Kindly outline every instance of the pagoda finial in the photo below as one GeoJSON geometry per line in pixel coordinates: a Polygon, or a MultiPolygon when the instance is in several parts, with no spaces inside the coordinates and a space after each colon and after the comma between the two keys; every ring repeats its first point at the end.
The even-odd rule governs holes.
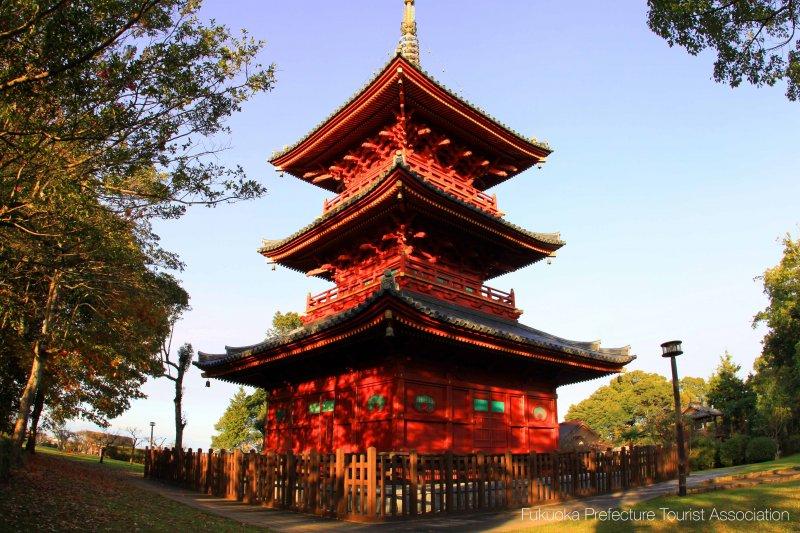
{"type": "Polygon", "coordinates": [[[404,0],[405,6],[403,20],[401,24],[401,38],[396,51],[407,60],[418,67],[420,63],[419,48],[419,44],[417,36],[417,28],[415,18],[415,9],[414,0],[404,0]]]}

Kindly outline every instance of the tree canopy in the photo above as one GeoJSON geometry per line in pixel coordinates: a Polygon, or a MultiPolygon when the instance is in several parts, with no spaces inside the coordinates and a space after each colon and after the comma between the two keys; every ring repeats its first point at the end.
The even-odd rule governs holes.
{"type": "Polygon", "coordinates": [[[9,369],[16,398],[0,412],[16,411],[15,438],[20,443],[36,393],[46,387],[48,405],[101,422],[120,413],[137,395],[145,376],[159,373],[156,354],[169,329],[171,311],[186,295],[168,271],[182,268],[178,257],[162,249],[150,223],[155,218],[177,218],[192,204],[210,205],[260,196],[265,188],[238,169],[221,166],[212,155],[226,147],[217,142],[227,130],[225,120],[253,95],[272,88],[274,67],[263,68],[256,59],[264,44],[243,33],[236,37],[226,27],[198,18],[200,3],[193,0],[125,0],[91,3],[56,0],[15,0],[0,4],[0,266],[0,328],[2,366],[9,369]]]}
{"type": "Polygon", "coordinates": [[[723,413],[722,424],[726,434],[733,432],[749,432],[750,424],[755,406],[755,396],[749,383],[738,376],[742,366],[735,363],[730,353],[726,352],[720,358],[720,362],[714,374],[710,377],[709,382],[707,398],[710,404],[723,413]]]}
{"type": "Polygon", "coordinates": [[[800,3],[794,0],[648,0],[649,9],[648,20],[649,27],[658,35],[666,39],[670,46],[678,45],[694,56],[705,50],[716,52],[713,74],[715,80],[737,88],[744,80],[756,86],[772,85],[784,79],[788,85],[786,94],[789,99],[795,101],[800,97],[800,36],[797,32],[797,26],[800,21],[800,3]]]}
{"type": "MultiPolygon", "coordinates": [[[[674,441],[674,401],[671,381],[659,374],[636,370],[624,373],[611,379],[608,385],[601,387],[586,399],[569,407],[564,420],[581,420],[598,433],[603,440],[617,445],[638,444],[666,444],[674,441]]],[[[683,407],[692,402],[702,402],[702,398],[705,393],[705,379],[687,376],[680,379],[681,398],[683,407]]]]}
{"type": "Polygon", "coordinates": [[[794,432],[800,431],[800,239],[794,240],[788,234],[783,240],[783,254],[779,264],[766,270],[762,278],[769,305],[754,317],[754,327],[761,324],[766,325],[768,329],[763,341],[762,353],[755,365],[754,386],[759,394],[759,411],[764,424],[769,425],[771,418],[773,423],[779,418],[785,418],[780,433],[785,429],[794,432]]]}
{"type": "Polygon", "coordinates": [[[231,399],[229,404],[225,411],[214,427],[218,433],[212,437],[211,444],[212,448],[229,450],[238,449],[246,452],[252,449],[261,450],[263,435],[255,427],[256,419],[253,413],[253,402],[243,387],[240,387],[231,399]]]}

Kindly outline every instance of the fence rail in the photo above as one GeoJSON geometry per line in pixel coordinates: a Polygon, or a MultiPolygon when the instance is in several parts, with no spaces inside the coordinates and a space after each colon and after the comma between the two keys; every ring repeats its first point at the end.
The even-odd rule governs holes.
{"type": "Polygon", "coordinates": [[[457,455],[450,453],[434,455],[405,452],[378,453],[371,447],[364,453],[345,453],[341,449],[332,454],[254,453],[192,450],[146,449],[145,477],[203,493],[247,503],[347,519],[369,521],[522,507],[547,502],[606,493],[675,478],[677,471],[675,451],[651,446],[611,450],[574,453],[482,454],[457,455]]]}

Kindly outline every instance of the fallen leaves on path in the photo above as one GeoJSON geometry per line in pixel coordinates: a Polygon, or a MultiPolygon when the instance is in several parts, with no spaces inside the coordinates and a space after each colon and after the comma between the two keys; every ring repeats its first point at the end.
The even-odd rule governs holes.
{"type": "Polygon", "coordinates": [[[129,481],[132,473],[98,464],[76,462],[62,457],[39,454],[26,460],[25,467],[15,471],[10,483],[0,487],[0,531],[222,531],[253,531],[253,529],[228,520],[210,515],[133,486],[129,481]]]}

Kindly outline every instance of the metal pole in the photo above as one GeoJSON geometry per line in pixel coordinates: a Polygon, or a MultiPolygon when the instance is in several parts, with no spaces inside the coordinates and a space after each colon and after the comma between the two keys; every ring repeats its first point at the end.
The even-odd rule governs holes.
{"type": "Polygon", "coordinates": [[[154,425],[152,422],[150,426],[151,427],[150,444],[151,449],[153,446],[153,435],[154,425]]]}
{"type": "Polygon", "coordinates": [[[675,407],[676,429],[678,460],[678,476],[679,488],[678,492],[679,496],[686,496],[687,492],[686,481],[686,476],[687,466],[685,445],[684,432],[680,402],[679,385],[676,362],[676,358],[671,356],[672,379],[675,407]]]}

